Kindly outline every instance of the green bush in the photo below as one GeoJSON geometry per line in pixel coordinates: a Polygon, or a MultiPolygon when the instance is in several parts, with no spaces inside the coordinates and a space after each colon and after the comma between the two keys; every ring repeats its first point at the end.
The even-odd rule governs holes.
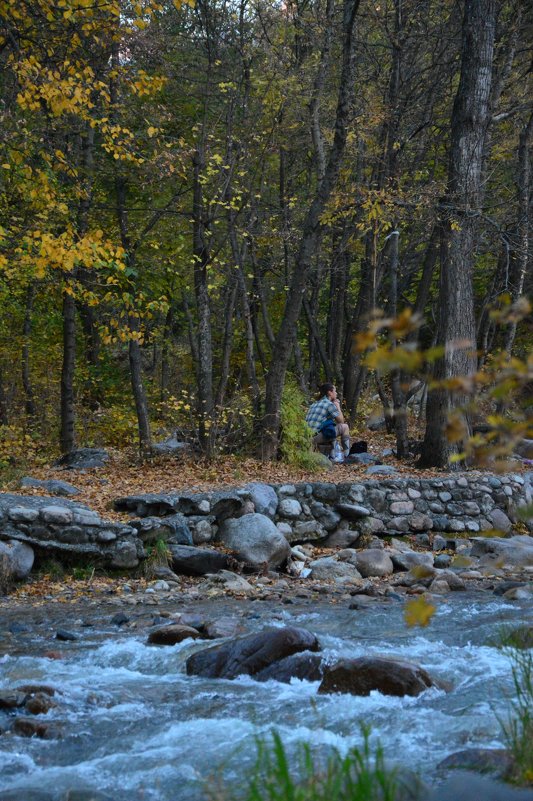
{"type": "Polygon", "coordinates": [[[323,456],[312,451],[312,442],[313,432],[305,422],[306,409],[305,400],[302,393],[293,381],[287,381],[283,390],[281,406],[281,438],[280,447],[282,460],[288,464],[308,470],[317,472],[324,469],[323,456]]]}

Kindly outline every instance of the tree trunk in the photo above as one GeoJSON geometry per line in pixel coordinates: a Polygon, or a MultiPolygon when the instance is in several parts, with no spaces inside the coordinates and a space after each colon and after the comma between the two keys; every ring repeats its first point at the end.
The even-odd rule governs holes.
{"type": "Polygon", "coordinates": [[[354,29],[359,0],[345,0],[343,10],[343,54],[341,78],[339,86],[334,138],[323,179],[318,185],[316,194],[305,216],[299,248],[296,258],[282,321],[274,345],[271,363],[266,379],[265,398],[265,411],[262,423],[262,459],[269,460],[276,456],[279,437],[281,396],[286,372],[295,341],[296,329],[313,255],[317,234],[320,228],[320,217],[336,185],[340,167],[345,148],[350,111],[354,89],[354,29]]]}
{"type": "Polygon", "coordinates": [[[193,156],[193,236],[194,282],[197,316],[198,346],[198,358],[196,366],[198,393],[199,438],[200,445],[208,457],[212,454],[212,439],[210,432],[214,408],[213,383],[213,356],[210,301],[208,287],[208,273],[209,251],[205,233],[205,224],[203,203],[202,174],[205,163],[202,145],[193,156]]]}
{"type": "Polygon", "coordinates": [[[6,395],[5,389],[3,369],[0,364],[0,426],[7,425],[9,424],[9,420],[7,400],[6,395]]]}
{"type": "MultiPolygon", "coordinates": [[[[456,377],[472,377],[476,368],[475,345],[476,341],[473,287],[473,268],[476,246],[477,223],[481,210],[483,195],[483,160],[486,130],[488,125],[496,13],[496,0],[465,0],[461,61],[461,74],[451,118],[451,145],[446,196],[440,208],[441,226],[440,321],[437,341],[445,348],[444,357],[435,364],[434,378],[440,381],[456,377]]],[[[459,447],[449,442],[445,434],[449,412],[459,409],[465,398],[460,394],[455,394],[441,385],[428,394],[426,431],[420,462],[421,466],[446,467],[453,452],[459,447]]],[[[462,414],[462,425],[466,435],[470,428],[467,416],[462,414]]]]}
{"type": "Polygon", "coordinates": [[[61,378],[60,432],[60,446],[62,454],[66,454],[74,450],[76,443],[75,428],[74,383],[76,347],[76,327],[75,323],[76,309],[74,297],[67,290],[71,288],[67,285],[64,290],[63,301],[63,358],[61,378]]]}
{"type": "Polygon", "coordinates": [[[27,416],[31,418],[35,418],[36,412],[34,394],[31,379],[29,349],[32,326],[32,320],[33,304],[35,292],[35,285],[32,283],[27,287],[25,312],[23,328],[22,367],[22,380],[25,398],[25,411],[27,416]]]}

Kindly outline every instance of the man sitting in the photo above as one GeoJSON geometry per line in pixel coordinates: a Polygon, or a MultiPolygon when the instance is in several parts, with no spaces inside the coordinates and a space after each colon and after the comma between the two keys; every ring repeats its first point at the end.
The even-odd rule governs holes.
{"type": "Polygon", "coordinates": [[[306,416],[306,422],[314,433],[313,444],[320,452],[329,454],[336,439],[340,437],[345,458],[349,455],[350,447],[349,427],[344,421],[344,417],[342,413],[335,386],[330,383],[324,383],[319,388],[321,398],[311,405],[306,416]]]}

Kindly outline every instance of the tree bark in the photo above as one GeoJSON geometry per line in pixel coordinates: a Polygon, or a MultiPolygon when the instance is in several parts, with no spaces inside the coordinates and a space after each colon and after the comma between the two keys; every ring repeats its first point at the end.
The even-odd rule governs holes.
{"type": "Polygon", "coordinates": [[[32,318],[35,287],[33,283],[30,283],[27,289],[25,311],[23,327],[22,368],[22,378],[25,400],[25,412],[28,417],[34,418],[36,414],[35,401],[31,378],[30,365],[30,341],[32,326],[32,318]]]}
{"type": "Polygon", "coordinates": [[[69,286],[67,285],[64,290],[63,301],[63,359],[61,377],[60,431],[60,446],[62,454],[66,454],[74,450],[76,442],[75,427],[74,386],[76,343],[76,326],[75,322],[76,308],[74,297],[68,292],[69,286]]]}
{"type": "MultiPolygon", "coordinates": [[[[496,16],[496,0],[465,0],[462,34],[461,73],[451,119],[451,145],[446,196],[440,207],[441,227],[440,318],[437,342],[444,347],[444,357],[435,364],[434,378],[440,381],[456,377],[472,377],[476,369],[473,276],[477,228],[483,197],[483,160],[489,112],[496,16]]],[[[450,443],[446,436],[447,417],[452,410],[458,410],[465,399],[461,394],[453,393],[441,385],[428,393],[426,430],[420,462],[421,466],[447,467],[452,453],[460,446],[450,443]]],[[[463,413],[461,421],[466,434],[470,427],[468,417],[463,413]]]]}

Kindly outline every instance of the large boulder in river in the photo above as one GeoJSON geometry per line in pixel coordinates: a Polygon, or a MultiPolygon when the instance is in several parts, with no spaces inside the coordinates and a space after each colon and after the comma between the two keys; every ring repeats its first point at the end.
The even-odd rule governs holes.
{"type": "Polygon", "coordinates": [[[400,696],[416,696],[435,684],[425,670],[415,664],[405,661],[379,657],[363,657],[355,659],[343,659],[325,668],[322,682],[319,688],[319,693],[325,694],[338,693],[346,693],[363,696],[369,695],[371,691],[376,690],[385,695],[400,696]]]}
{"type": "Polygon", "coordinates": [[[470,556],[481,557],[481,565],[492,565],[496,563],[511,565],[519,567],[533,566],[533,537],[526,535],[517,535],[509,538],[489,537],[474,537],[470,556]]]}
{"type": "Polygon", "coordinates": [[[319,681],[322,677],[323,673],[322,658],[319,654],[306,651],[291,655],[272,664],[255,674],[254,678],[258,681],[274,680],[285,683],[290,683],[293,678],[310,681],[319,681]]]}
{"type": "Polygon", "coordinates": [[[287,560],[291,551],[288,541],[270,519],[262,514],[255,513],[244,515],[240,518],[225,520],[221,525],[218,532],[218,538],[225,546],[235,552],[237,558],[252,565],[259,566],[277,567],[287,560]]]}
{"type": "Polygon", "coordinates": [[[293,627],[275,629],[267,629],[259,633],[236,639],[195,653],[186,662],[187,675],[197,675],[209,678],[224,678],[231,679],[244,674],[253,676],[275,663],[298,652],[307,651],[315,652],[320,650],[320,645],[315,635],[304,629],[293,627]]]}

